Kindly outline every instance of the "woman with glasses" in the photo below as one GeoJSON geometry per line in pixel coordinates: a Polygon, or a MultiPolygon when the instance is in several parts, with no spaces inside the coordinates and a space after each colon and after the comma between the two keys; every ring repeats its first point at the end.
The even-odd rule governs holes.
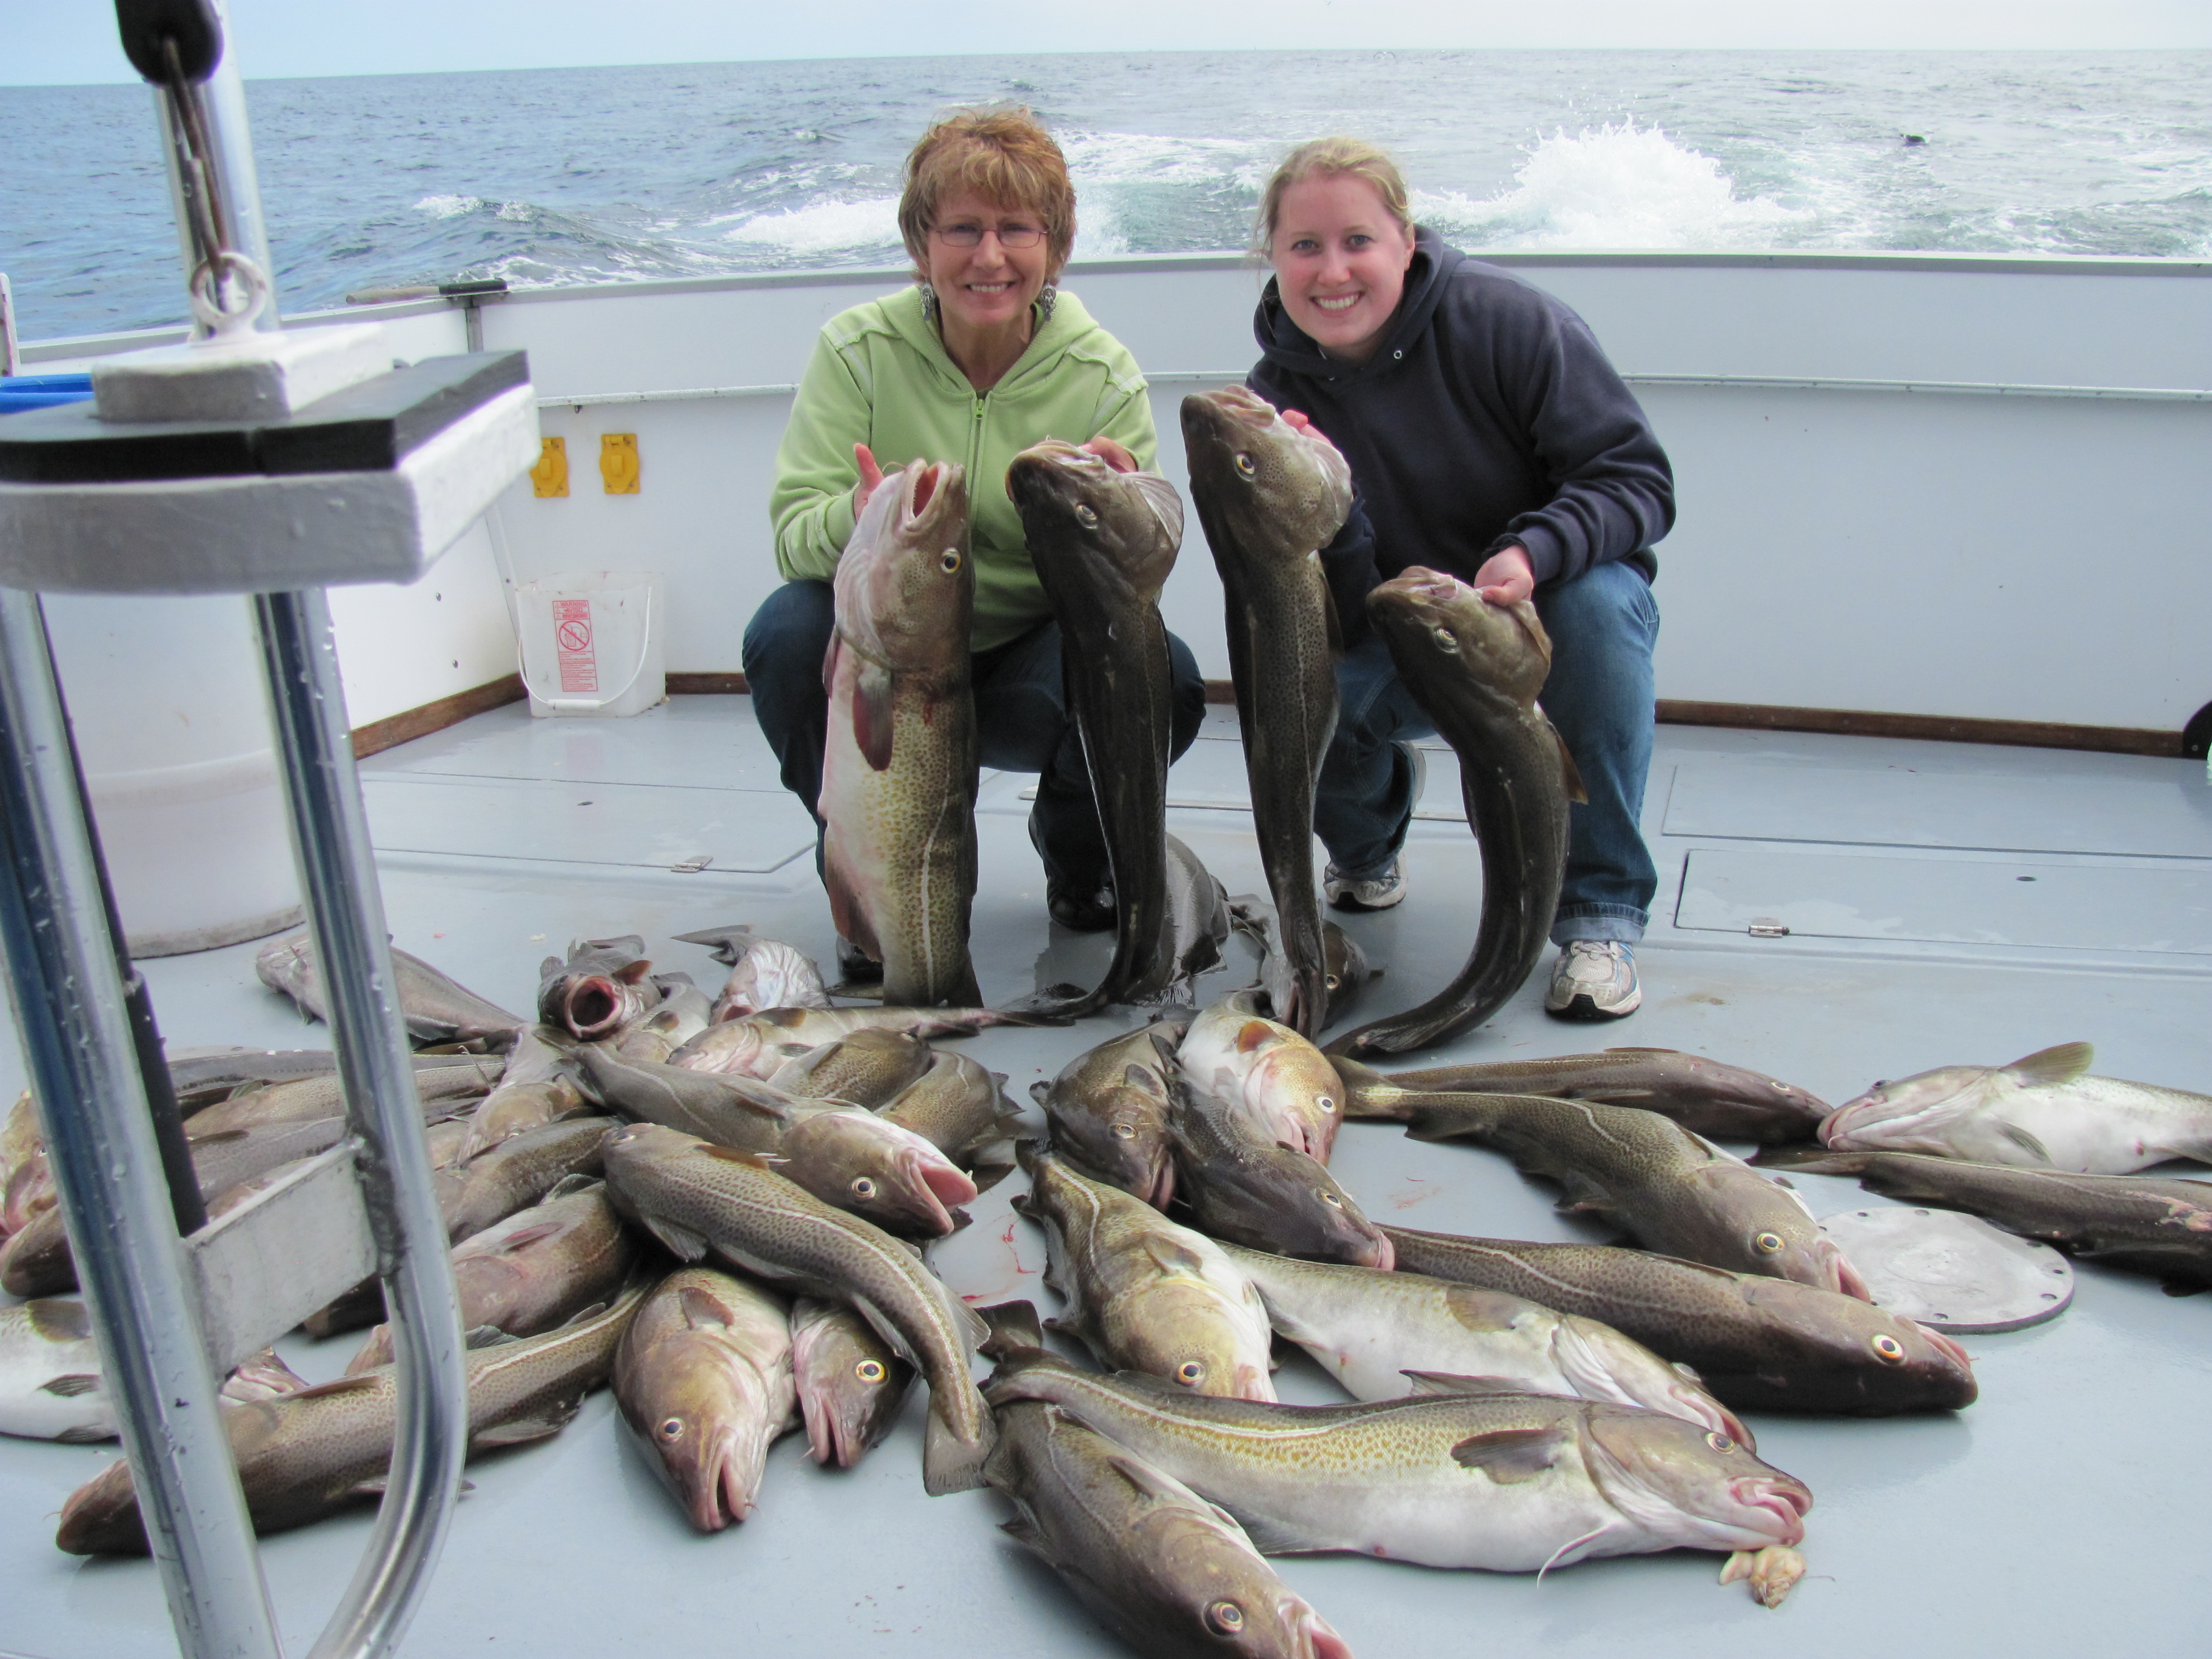
{"type": "MultiPolygon", "coordinates": [[[[946,460],[966,467],[976,592],[970,650],[981,764],[1041,775],[1029,830],[1045,866],[1048,907],[1055,921],[1084,932],[1110,928],[1115,914],[1105,847],[1072,714],[1065,706],[1058,635],[1004,483],[1012,457],[1048,437],[1080,445],[1121,471],[1153,467],[1157,441],[1144,380],[1133,356],[1055,283],[1075,237],[1074,193],[1060,149],[1026,110],[959,111],[931,128],[911,150],[897,220],[918,280],[915,286],[834,317],[819,333],[779,451],[771,502],[779,571],[787,580],[757,611],[744,635],[743,659],[757,720],[780,760],[783,783],[813,811],[818,800],[828,712],[821,668],[833,626],[832,576],[861,506],[886,467],[946,460]]],[[[1170,635],[1175,684],[1173,753],[1188,747],[1204,715],[1204,683],[1188,647],[1170,635]]],[[[839,959],[848,978],[867,976],[872,965],[841,940],[839,959]]]]}

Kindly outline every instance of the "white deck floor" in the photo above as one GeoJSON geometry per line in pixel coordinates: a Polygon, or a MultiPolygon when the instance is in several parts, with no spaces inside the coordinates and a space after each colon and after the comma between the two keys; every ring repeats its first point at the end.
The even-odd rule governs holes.
{"type": "MultiPolygon", "coordinates": [[[[2001,1062],[2063,1039],[2094,1039],[2103,1073],[2212,1089],[2212,789],[2194,762],[1662,727],[1645,824],[1662,872],[1638,1018],[1602,1031],[1547,1021],[1537,983],[1450,1054],[1552,1054],[1625,1042],[1693,1049],[1779,1075],[1838,1102],[1875,1080],[1953,1061],[2001,1062]],[[1752,916],[1788,922],[1789,938],[1747,938],[1752,916]]],[[[2071,1310],[2028,1333],[1971,1339],[1984,1398],[1963,1414],[1879,1421],[1753,1417],[1763,1456],[1810,1483],[1809,1577],[1778,1613],[1714,1583],[1718,1556],[1687,1553],[1584,1565],[1537,1581],[1332,1559],[1285,1561],[1281,1570],[1367,1659],[1421,1652],[1723,1659],[1908,1653],[2027,1658],[2192,1644],[2203,1610],[2202,1476],[2212,1300],[2170,1300],[2150,1281],[2083,1267],[2071,1310]]],[[[793,1436],[775,1449],[757,1517],[714,1538],[695,1535],[616,1427],[603,1393],[555,1443],[479,1462],[408,1652],[561,1656],[692,1652],[996,1656],[1119,1653],[1047,1571],[994,1529],[1007,1510],[988,1492],[931,1500],[919,1487],[919,1389],[897,1432],[854,1473],[820,1473],[793,1436]]],[[[395,942],[520,1013],[533,1000],[538,959],[578,937],[641,932],[659,963],[713,982],[714,964],[673,933],[740,920],[826,958],[832,941],[803,813],[784,796],[742,698],[686,697],[627,722],[532,721],[512,707],[377,757],[364,768],[395,942]]],[[[0,1651],[47,1659],[132,1659],[174,1650],[156,1577],[144,1562],[81,1562],[52,1548],[53,1519],[66,1493],[115,1455],[107,1449],[0,1441],[0,1651]]],[[[1489,1152],[1413,1144],[1384,1125],[1352,1125],[1338,1143],[1336,1173],[1378,1218],[1437,1230],[1565,1239],[1579,1229],[1489,1152]]],[[[1425,998],[1460,965],[1473,929],[1479,867],[1443,751],[1411,846],[1412,902],[1352,926],[1380,966],[1358,1018],[1425,998]]],[[[1024,778],[985,777],[975,951],[988,999],[1096,974],[1107,941],[1052,934],[1023,823],[1024,778]]],[[[253,978],[251,946],[147,965],[169,1043],[323,1042],[253,978]]],[[[1175,775],[1173,825],[1234,892],[1261,890],[1232,719],[1219,710],[1175,775]]],[[[302,1651],[347,1579],[369,1528],[368,1512],[269,1540],[263,1553],[289,1646],[302,1651]]],[[[1041,1236],[1007,1209],[1018,1179],[984,1195],[973,1226],[932,1253],[953,1287],[982,1302],[1042,1292],[1041,1236]]],[[[1112,1029],[1102,1020],[1073,1030],[988,1033],[970,1046],[1025,1090],[1112,1029]]],[[[1804,1178],[1816,1212],[1883,1203],[1843,1180],[1804,1178]]],[[[356,1342],[287,1347],[311,1378],[337,1375],[356,1342]]],[[[1318,1370],[1292,1359],[1279,1379],[1287,1399],[1339,1398],[1318,1370]]],[[[1235,971],[1206,981],[1211,997],[1243,981],[1235,971]]],[[[21,1086],[10,1042],[0,1086],[21,1086]]]]}

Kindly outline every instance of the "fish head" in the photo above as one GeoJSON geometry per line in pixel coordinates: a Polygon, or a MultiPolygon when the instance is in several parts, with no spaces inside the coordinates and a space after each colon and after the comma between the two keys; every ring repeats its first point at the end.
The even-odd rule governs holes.
{"type": "Polygon", "coordinates": [[[1278,1145],[1273,1157],[1258,1160],[1268,1164],[1284,1200],[1278,1216],[1284,1229],[1280,1253],[1310,1259],[1391,1271],[1395,1264],[1395,1248],[1388,1237],[1366,1218],[1354,1202],[1317,1160],[1286,1145],[1278,1145]]]}
{"type": "Polygon", "coordinates": [[[631,1024],[660,1000],[659,990],[650,981],[651,962],[641,957],[617,962],[600,959],[605,953],[579,951],[565,963],[547,963],[549,969],[541,984],[538,1013],[543,1022],[589,1042],[609,1036],[631,1024]]]}
{"type": "Polygon", "coordinates": [[[1809,1357],[1806,1363],[1849,1378],[1854,1399],[1890,1410],[1963,1408],[1978,1396],[1971,1359],[1962,1346],[1946,1334],[1856,1298],[1823,1296],[1804,1286],[1746,1276],[1738,1282],[1745,1300],[1765,1319],[1788,1334],[1793,1349],[1809,1357]]]}
{"type": "Polygon", "coordinates": [[[1803,1518],[1814,1504],[1805,1484],[1764,1462],[1732,1436],[1662,1413],[1598,1404],[1589,1408],[1584,1448],[1587,1467],[1608,1503],[1643,1529],[1681,1546],[1734,1550],[1797,1544],[1804,1535],[1803,1518]]]}
{"type": "Polygon", "coordinates": [[[57,1546],[64,1552],[76,1554],[148,1553],[147,1537],[127,1461],[119,1461],[71,1493],[62,1508],[56,1536],[57,1546]]]}
{"type": "Polygon", "coordinates": [[[653,1449],[654,1468],[697,1528],[710,1533],[747,1517],[759,1487],[769,1441],[782,1424],[772,1421],[769,1389],[757,1368],[724,1336],[709,1330],[682,1330],[665,1337],[638,1356],[625,1395],[625,1412],[640,1439],[653,1449]]]}
{"type": "Polygon", "coordinates": [[[1716,1152],[1716,1163],[1707,1168],[1699,1231],[1715,1255],[1694,1256],[1700,1261],[1739,1262],[1751,1273],[1808,1285],[1871,1303],[1870,1289],[1838,1246],[1822,1233],[1801,1195],[1788,1179],[1759,1170],[1786,1204],[1746,1204],[1744,1192],[1729,1184],[1743,1171],[1738,1161],[1716,1152]]]}
{"type": "Polygon", "coordinates": [[[1352,490],[1349,465],[1334,445],[1316,428],[1299,429],[1284,419],[1275,407],[1240,385],[1187,396],[1182,406],[1182,422],[1194,490],[1222,514],[1246,547],[1273,547],[1304,556],[1332,541],[1350,511],[1352,490]]]}
{"type": "Polygon", "coordinates": [[[782,1139],[779,1172],[823,1200],[897,1234],[943,1237],[957,1229],[950,1207],[975,1200],[978,1192],[972,1180],[925,1138],[864,1109],[840,1109],[817,1113],[797,1124],[782,1139]]]}
{"type": "Polygon", "coordinates": [[[1303,1143],[1299,1148],[1318,1162],[1328,1162],[1343,1115],[1345,1088],[1332,1064],[1310,1042],[1284,1028],[1275,1028],[1282,1034],[1255,1052],[1255,1062],[1245,1082],[1249,1100],[1265,1103],[1279,1123],[1295,1126],[1303,1143]]]}
{"type": "Polygon", "coordinates": [[[969,552],[968,502],[963,468],[953,463],[923,463],[887,475],[871,497],[838,563],[835,583],[837,625],[840,635],[866,657],[891,672],[933,672],[966,663],[975,594],[975,574],[969,552]]]}
{"type": "Polygon", "coordinates": [[[825,1304],[811,1304],[793,1314],[791,1349],[799,1399],[812,1455],[817,1464],[848,1468],[890,1428],[914,1374],[856,1315],[825,1304]]]}
{"type": "Polygon", "coordinates": [[[1098,559],[1146,601],[1155,603],[1174,565],[1183,531],[1183,503],[1171,483],[1157,473],[1120,471],[1101,456],[1058,440],[1048,440],[1016,455],[1006,474],[1006,491],[1020,513],[1033,556],[1043,562],[1070,552],[1098,559]]]}
{"type": "Polygon", "coordinates": [[[1367,596],[1370,614],[1390,643],[1401,668],[1431,663],[1467,675],[1523,704],[1534,702],[1549,674],[1552,646],[1531,600],[1498,605],[1452,574],[1414,566],[1381,585],[1367,596]]]}
{"type": "Polygon", "coordinates": [[[1131,1324],[1121,1340],[1125,1367],[1162,1378],[1192,1395],[1274,1402],[1265,1310],[1256,1304],[1248,1312],[1230,1293],[1194,1269],[1152,1280],[1144,1301],[1145,1317],[1131,1324]]]}
{"type": "Polygon", "coordinates": [[[1820,1123],[1818,1133],[1822,1144],[1837,1150],[1922,1152],[1942,1156],[1952,1150],[1944,1131],[1983,1103],[1990,1091],[1999,1073],[1995,1067],[1954,1066],[1936,1068],[1895,1081],[1879,1081],[1857,1097],[1836,1109],[1820,1123]]]}
{"type": "MultiPolygon", "coordinates": [[[[1182,1638],[1156,1650],[1247,1656],[1267,1659],[1351,1659],[1351,1649],[1314,1608],[1285,1583],[1256,1553],[1239,1527],[1218,1509],[1195,1507],[1192,1493],[1179,1505],[1155,1509],[1138,1521],[1134,1530],[1140,1550],[1176,1563],[1178,1589],[1174,1615],[1183,1629],[1161,1633],[1182,1638]]],[[[1154,1651],[1147,1641],[1139,1647],[1154,1651]]]]}

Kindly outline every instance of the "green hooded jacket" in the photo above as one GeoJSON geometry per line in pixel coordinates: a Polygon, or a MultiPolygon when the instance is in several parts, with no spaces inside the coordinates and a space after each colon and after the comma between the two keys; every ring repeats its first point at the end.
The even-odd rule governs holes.
{"type": "Polygon", "coordinates": [[[854,443],[866,443],[885,470],[916,462],[957,461],[966,469],[976,590],[971,648],[979,652],[1006,643],[1051,616],[1004,479],[1015,454],[1049,437],[1079,444],[1101,434],[1119,441],[1149,471],[1156,465],[1157,440],[1144,380],[1133,356],[1064,289],[1022,356],[991,391],[979,395],[950,358],[915,286],[841,313],[821,330],[779,448],[770,505],[778,569],[785,580],[830,580],[854,528],[854,443]]]}

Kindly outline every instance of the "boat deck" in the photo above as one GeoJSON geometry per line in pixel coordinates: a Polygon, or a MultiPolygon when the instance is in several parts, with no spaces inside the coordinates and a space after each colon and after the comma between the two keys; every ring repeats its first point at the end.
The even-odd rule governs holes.
{"type": "MultiPolygon", "coordinates": [[[[1624,1042],[1691,1049],[1771,1073],[1839,1102],[1877,1079],[2093,1039],[2101,1073],[2212,1089],[2212,789],[2195,762],[1662,726],[1644,822],[1662,874],[1636,1019],[1603,1030],[1548,1021],[1534,981],[1499,1017],[1440,1054],[1548,1054],[1624,1042]]],[[[1970,1339],[1984,1397],[1964,1413],[1876,1421],[1753,1415],[1762,1456],[1811,1485],[1808,1577],[1778,1613],[1714,1582],[1721,1558],[1699,1552],[1601,1561],[1534,1577],[1447,1573],[1343,1557],[1285,1560],[1281,1571],[1367,1659],[1438,1648],[1644,1659],[1866,1655],[1870,1650],[2031,1659],[2167,1644],[2202,1618],[2200,1474],[2212,1302],[2169,1299],[2154,1282],[2083,1266],[2071,1309],[2037,1329],[1970,1339]]],[[[729,1652],[991,1656],[1121,1653],[1042,1566],[995,1529],[1009,1510],[988,1492],[928,1499],[918,1482],[921,1389],[893,1437],[852,1473],[818,1471],[796,1434],[775,1449],[756,1516],[715,1537],[694,1534],[598,1395],[556,1441],[478,1462],[408,1648],[419,1654],[729,1652]]],[[[720,970],[675,933],[740,921],[828,960],[833,941],[804,812],[784,794],[743,698],[688,696],[626,721],[532,720],[518,704],[369,760],[364,779],[394,941],[519,1013],[533,1000],[539,959],[580,937],[641,933],[659,964],[714,985],[720,970]]],[[[174,1651],[157,1577],[146,1562],[79,1561],[52,1547],[57,1510],[114,1449],[0,1441],[0,1650],[45,1659],[131,1659],[174,1651]]],[[[1338,1143],[1335,1173],[1377,1218],[1435,1230],[1553,1239],[1598,1236],[1488,1152],[1412,1143],[1387,1125],[1350,1125],[1338,1143]]],[[[1471,938],[1480,879],[1449,750],[1437,750],[1410,846],[1411,901],[1348,923],[1381,968],[1357,1018],[1425,998],[1458,968],[1471,938]]],[[[984,994],[995,1001],[1103,968],[1109,942],[1052,929],[1024,827],[1025,777],[986,775],[978,806],[983,873],[973,931],[984,994]]],[[[145,965],[169,1044],[324,1042],[253,977],[252,945],[145,965]]],[[[1218,709],[1172,779],[1172,825],[1234,893],[1262,890],[1232,715],[1218,709]]],[[[945,1279],[975,1301],[1030,1296],[1048,1310],[1041,1235],[1008,1209],[1018,1177],[983,1195],[971,1226],[932,1252],[945,1279]]],[[[302,1650],[336,1601],[368,1536],[360,1514],[268,1540],[262,1551],[289,1648],[302,1650]]],[[[968,1045],[1025,1091],[1134,1014],[1066,1030],[988,1032],[968,1045]]],[[[1802,1178],[1816,1214],[1888,1203],[1844,1180],[1802,1178]]],[[[337,1375],[358,1339],[284,1346],[312,1380],[337,1375]]],[[[1294,1356],[1278,1379],[1285,1399],[1341,1398],[1321,1371],[1294,1356]]],[[[1245,981],[1242,945],[1206,998],[1245,981]]],[[[21,1086],[11,1042],[0,1085],[21,1086]]]]}

